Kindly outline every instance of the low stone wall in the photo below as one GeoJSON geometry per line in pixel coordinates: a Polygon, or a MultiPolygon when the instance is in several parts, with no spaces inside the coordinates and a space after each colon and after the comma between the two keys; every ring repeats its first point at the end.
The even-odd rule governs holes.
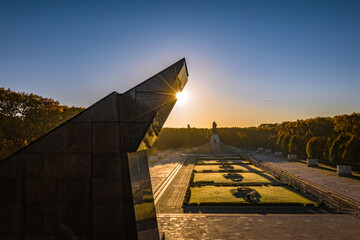
{"type": "Polygon", "coordinates": [[[337,176],[341,176],[345,177],[352,176],[351,166],[341,165],[337,165],[337,176]]]}
{"type": "Polygon", "coordinates": [[[282,156],[282,152],[278,151],[275,151],[274,155],[277,156],[282,156]]]}
{"type": "Polygon", "coordinates": [[[309,158],[311,159],[307,159],[307,166],[310,167],[317,167],[318,165],[318,159],[313,159],[309,158]]]}

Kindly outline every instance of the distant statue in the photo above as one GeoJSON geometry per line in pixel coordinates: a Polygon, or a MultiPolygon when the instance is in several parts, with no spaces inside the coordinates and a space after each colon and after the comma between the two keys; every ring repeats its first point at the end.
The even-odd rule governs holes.
{"type": "Polygon", "coordinates": [[[213,123],[213,134],[217,134],[217,127],[216,129],[217,125],[215,121],[213,123]]]}

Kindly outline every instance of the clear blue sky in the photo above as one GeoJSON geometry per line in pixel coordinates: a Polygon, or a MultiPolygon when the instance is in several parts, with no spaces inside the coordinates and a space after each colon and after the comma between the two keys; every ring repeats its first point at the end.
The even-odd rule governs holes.
{"type": "Polygon", "coordinates": [[[0,86],[18,91],[31,92],[58,100],[63,104],[87,107],[111,91],[123,92],[183,57],[187,60],[190,77],[185,89],[189,96],[188,102],[181,105],[176,105],[165,126],[179,127],[189,125],[197,127],[210,127],[213,120],[217,121],[219,126],[254,126],[266,122],[279,122],[321,116],[332,116],[345,113],[360,112],[360,1],[160,1],[72,1],[0,1],[0,86]]]}

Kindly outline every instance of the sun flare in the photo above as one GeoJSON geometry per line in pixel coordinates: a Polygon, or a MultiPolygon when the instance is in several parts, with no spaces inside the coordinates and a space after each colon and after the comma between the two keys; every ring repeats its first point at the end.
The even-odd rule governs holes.
{"type": "Polygon", "coordinates": [[[188,95],[186,91],[181,91],[183,92],[178,92],[176,95],[177,101],[179,105],[182,105],[186,103],[188,99],[188,95]]]}

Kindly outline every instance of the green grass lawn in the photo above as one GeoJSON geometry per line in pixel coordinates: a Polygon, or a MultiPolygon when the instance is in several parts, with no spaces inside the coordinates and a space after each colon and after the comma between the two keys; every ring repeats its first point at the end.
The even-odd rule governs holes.
{"type": "Polygon", "coordinates": [[[235,155],[233,156],[220,156],[222,157],[216,156],[198,156],[197,159],[200,160],[240,160],[244,159],[239,156],[235,156],[235,155]]]}
{"type": "Polygon", "coordinates": [[[190,193],[191,191],[189,202],[188,204],[221,205],[247,205],[251,204],[258,205],[313,205],[317,206],[318,203],[303,195],[292,190],[292,188],[285,186],[270,186],[258,187],[254,186],[249,188],[256,190],[258,194],[256,198],[251,203],[245,200],[245,198],[241,195],[234,195],[231,190],[236,191],[237,187],[229,187],[207,186],[203,186],[199,187],[190,187],[190,193]]]}
{"type": "Polygon", "coordinates": [[[214,165],[218,164],[220,165],[225,163],[232,164],[246,164],[250,163],[244,160],[240,160],[236,159],[234,160],[197,160],[196,164],[201,165],[209,164],[210,165],[214,165]]]}
{"type": "Polygon", "coordinates": [[[195,166],[194,170],[198,172],[207,171],[219,172],[220,171],[238,171],[251,172],[263,171],[259,168],[258,168],[253,165],[238,165],[232,164],[234,165],[195,165],[195,166]]]}
{"type": "Polygon", "coordinates": [[[155,209],[153,201],[148,203],[136,204],[134,206],[135,216],[137,221],[142,220],[144,220],[148,218],[155,217],[155,209]]]}
{"type": "Polygon", "coordinates": [[[233,173],[229,172],[229,173],[218,172],[216,173],[194,173],[193,183],[210,182],[218,183],[245,184],[253,183],[260,184],[279,183],[281,183],[272,177],[272,176],[262,172],[259,172],[255,173],[249,172],[233,173]]]}

